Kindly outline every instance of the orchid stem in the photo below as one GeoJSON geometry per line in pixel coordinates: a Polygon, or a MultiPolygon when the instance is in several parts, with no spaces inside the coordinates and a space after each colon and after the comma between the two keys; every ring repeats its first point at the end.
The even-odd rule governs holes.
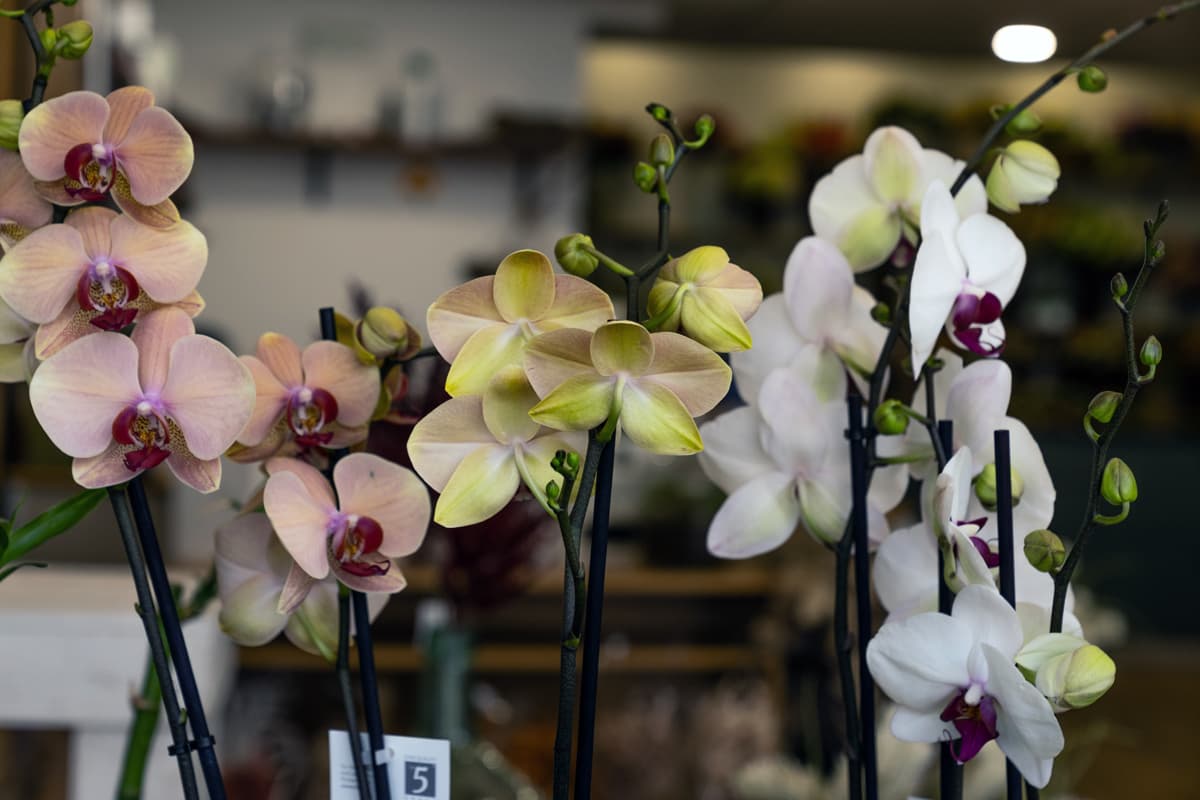
{"type": "Polygon", "coordinates": [[[137,599],[136,610],[142,622],[149,647],[151,659],[161,688],[161,698],[172,740],[171,753],[177,760],[184,796],[188,800],[198,800],[199,796],[186,728],[175,691],[171,670],[157,617],[153,598],[146,574],[146,565],[140,550],[127,496],[123,489],[115,487],[107,489],[132,575],[137,599]]]}
{"type": "Polygon", "coordinates": [[[853,527],[849,524],[835,549],[835,594],[834,625],[835,653],[838,666],[845,722],[845,753],[848,764],[848,797],[852,800],[862,800],[862,764],[860,756],[861,726],[857,708],[856,689],[853,674],[852,657],[853,643],[850,638],[848,617],[849,577],[853,539],[853,527]]]}
{"type": "Polygon", "coordinates": [[[876,742],[875,686],[867,664],[867,647],[873,632],[870,586],[870,558],[868,538],[867,503],[867,448],[868,434],[863,425],[863,403],[860,395],[853,393],[847,398],[852,494],[851,524],[853,528],[857,625],[857,639],[859,654],[860,735],[865,799],[877,800],[878,789],[876,742]]]}
{"type": "MultiPolygon", "coordinates": [[[[962,767],[954,756],[949,742],[943,741],[939,746],[939,780],[941,800],[961,800],[963,786],[963,772],[962,767]]],[[[938,446],[938,470],[939,474],[945,467],[949,454],[953,452],[953,422],[949,420],[942,420],[937,423],[937,433],[934,446],[938,446]]],[[[937,568],[938,582],[938,613],[950,615],[955,595],[945,581],[946,567],[943,549],[939,547],[937,568]]],[[[932,398],[931,390],[927,397],[932,398]]],[[[931,408],[934,402],[930,399],[931,408]]]]}
{"type": "Polygon", "coordinates": [[[338,641],[335,668],[338,680],[341,699],[347,724],[347,733],[355,769],[356,784],[360,800],[370,800],[372,793],[370,780],[367,773],[350,673],[349,658],[350,604],[349,588],[339,584],[338,589],[338,641]]]}
{"type": "MultiPolygon", "coordinates": [[[[1001,594],[1011,607],[1016,607],[1014,540],[1012,508],[1013,504],[1011,468],[1010,431],[997,429],[994,433],[994,454],[996,474],[998,546],[999,554],[999,586],[1001,594]]],[[[1006,800],[1022,800],[1022,776],[1011,760],[1006,759],[1006,800]]]]}
{"type": "Polygon", "coordinates": [[[137,531],[162,620],[163,627],[178,679],[180,691],[187,711],[188,721],[195,738],[191,744],[197,752],[206,787],[211,800],[225,800],[226,794],[215,750],[215,741],[209,731],[202,702],[180,623],[174,595],[163,560],[141,475],[128,482],[128,493],[137,531]]]}

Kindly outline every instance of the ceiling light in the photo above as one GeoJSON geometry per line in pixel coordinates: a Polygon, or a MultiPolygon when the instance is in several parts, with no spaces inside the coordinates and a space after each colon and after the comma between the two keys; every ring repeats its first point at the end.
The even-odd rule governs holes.
{"type": "Polygon", "coordinates": [[[1029,63],[1042,62],[1052,57],[1056,51],[1057,41],[1053,32],[1046,27],[1026,24],[1006,25],[997,30],[992,39],[992,49],[997,57],[1008,62],[1029,63]]]}

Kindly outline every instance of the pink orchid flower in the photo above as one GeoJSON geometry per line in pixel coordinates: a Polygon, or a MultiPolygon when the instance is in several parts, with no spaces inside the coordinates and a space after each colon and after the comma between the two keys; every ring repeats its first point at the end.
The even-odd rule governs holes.
{"type": "Polygon", "coordinates": [[[52,216],[51,204],[39,196],[35,189],[33,180],[24,167],[19,154],[0,148],[0,252],[7,250],[33,230],[50,223],[52,216]]]}
{"type": "Polygon", "coordinates": [[[120,208],[146,225],[168,227],[180,219],[177,210],[169,198],[189,176],[194,158],[192,142],[182,125],[165,109],[155,106],[153,94],[144,87],[125,87],[105,96],[85,91],[71,92],[40,104],[26,115],[18,135],[19,150],[27,171],[39,182],[38,189],[46,198],[60,205],[77,205],[101,200],[110,193],[120,208]]]}
{"type": "MultiPolygon", "coordinates": [[[[335,490],[317,469],[297,459],[275,458],[267,462],[268,479],[263,496],[265,509],[278,537],[301,570],[314,580],[324,579],[331,571],[340,582],[358,591],[396,593],[407,584],[390,559],[413,554],[423,541],[432,514],[428,491],[413,472],[373,454],[355,453],[341,459],[332,471],[335,490]]],[[[286,596],[279,605],[285,607],[286,596]]]]}
{"type": "Polygon", "coordinates": [[[363,363],[351,348],[333,341],[314,342],[302,351],[289,337],[268,331],[259,338],[256,356],[242,356],[241,360],[249,369],[255,380],[257,397],[253,417],[238,438],[240,446],[228,455],[236,461],[245,462],[261,460],[277,454],[294,454],[313,447],[343,447],[365,438],[369,421],[379,399],[380,379],[375,365],[363,363]]]}
{"type": "Polygon", "coordinates": [[[177,478],[204,494],[218,489],[221,475],[220,457],[250,418],[254,407],[254,381],[248,370],[225,346],[208,337],[195,334],[191,319],[181,310],[170,308],[148,314],[129,337],[105,331],[76,341],[40,365],[29,384],[33,412],[54,445],[74,458],[73,477],[82,487],[99,488],[119,484],[164,461],[177,478]]]}
{"type": "Polygon", "coordinates": [[[48,225],[32,233],[14,246],[0,263],[0,295],[21,315],[40,326],[35,343],[37,357],[46,359],[71,342],[97,330],[119,331],[135,321],[140,313],[174,303],[194,317],[204,306],[195,289],[205,267],[208,253],[205,236],[186,221],[165,230],[145,226],[103,207],[88,207],[72,212],[63,224],[48,225]]]}

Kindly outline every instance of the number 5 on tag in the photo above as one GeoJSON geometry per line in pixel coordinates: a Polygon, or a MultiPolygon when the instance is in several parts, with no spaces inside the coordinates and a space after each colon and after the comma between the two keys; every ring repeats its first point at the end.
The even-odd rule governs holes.
{"type": "MultiPolygon", "coordinates": [[[[386,751],[378,757],[387,762],[392,797],[398,800],[450,800],[450,751],[448,741],[396,736],[385,736],[386,751]]],[[[359,800],[354,762],[350,747],[350,740],[345,731],[331,730],[329,734],[330,774],[330,800],[359,800]]],[[[360,736],[363,752],[370,752],[366,733],[360,736]]],[[[374,756],[368,755],[367,764],[374,764],[374,756]]],[[[368,779],[372,771],[368,767],[368,779]]]]}

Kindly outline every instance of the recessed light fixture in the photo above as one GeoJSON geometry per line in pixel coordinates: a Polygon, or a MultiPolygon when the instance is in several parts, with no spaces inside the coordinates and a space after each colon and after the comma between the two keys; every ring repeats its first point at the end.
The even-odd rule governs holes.
{"type": "Polygon", "coordinates": [[[1045,61],[1053,56],[1057,48],[1057,41],[1053,32],[1044,26],[1025,24],[1005,25],[997,30],[992,39],[992,49],[996,56],[1005,61],[1021,63],[1033,63],[1045,61]]]}

